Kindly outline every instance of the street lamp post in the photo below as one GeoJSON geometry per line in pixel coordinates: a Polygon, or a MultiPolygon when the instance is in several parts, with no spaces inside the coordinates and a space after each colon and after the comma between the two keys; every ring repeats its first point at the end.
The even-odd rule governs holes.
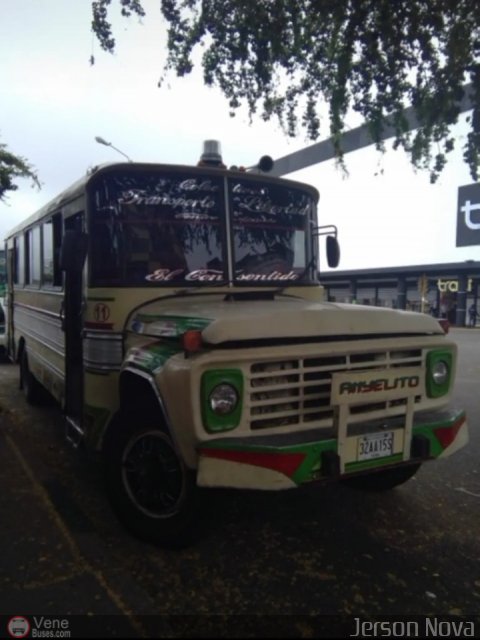
{"type": "Polygon", "coordinates": [[[110,142],[108,142],[100,136],[96,136],[95,139],[96,142],[105,146],[111,147],[112,148],[125,157],[130,162],[132,162],[131,158],[126,154],[122,151],[116,147],[110,142]]]}

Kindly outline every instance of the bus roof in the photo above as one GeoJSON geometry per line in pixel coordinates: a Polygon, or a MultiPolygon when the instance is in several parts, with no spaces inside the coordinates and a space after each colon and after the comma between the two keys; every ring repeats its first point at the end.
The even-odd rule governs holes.
{"type": "Polygon", "coordinates": [[[317,202],[320,194],[317,189],[311,185],[304,183],[274,176],[264,173],[248,172],[224,168],[190,165],[178,165],[162,163],[112,162],[114,163],[106,163],[90,168],[87,173],[26,219],[11,229],[5,236],[5,241],[47,216],[56,212],[62,207],[75,200],[83,194],[89,182],[102,173],[107,173],[113,169],[125,168],[138,170],[145,169],[166,169],[170,170],[196,171],[200,174],[210,173],[244,177],[251,179],[260,179],[268,182],[289,184],[292,186],[301,187],[310,191],[317,202]]]}
{"type": "MultiPolygon", "coordinates": [[[[67,203],[72,201],[82,194],[90,178],[100,167],[94,167],[83,176],[72,184],[34,213],[18,224],[14,227],[6,234],[5,239],[15,235],[21,230],[30,226],[47,215],[56,211],[67,203]]],[[[101,167],[112,166],[125,163],[109,163],[101,167]]]]}

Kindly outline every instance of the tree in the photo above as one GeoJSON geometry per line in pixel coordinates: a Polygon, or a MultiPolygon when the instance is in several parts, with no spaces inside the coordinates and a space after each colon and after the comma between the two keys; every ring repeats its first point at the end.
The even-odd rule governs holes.
{"type": "MultiPolygon", "coordinates": [[[[456,143],[450,129],[458,120],[464,84],[471,81],[473,110],[469,120],[469,132],[463,148],[463,157],[474,179],[478,177],[480,142],[480,2],[474,0],[161,0],[161,10],[167,24],[167,61],[161,78],[170,70],[182,77],[193,70],[192,54],[197,47],[203,48],[202,65],[205,85],[217,85],[227,98],[232,116],[245,103],[251,117],[255,114],[266,120],[276,116],[288,135],[294,136],[303,127],[311,141],[326,133],[323,120],[327,118],[338,158],[342,159],[341,139],[350,113],[355,112],[367,122],[372,140],[383,151],[382,132],[389,117],[394,123],[394,148],[401,146],[407,151],[415,168],[429,168],[432,182],[438,177],[456,143]],[[409,131],[403,110],[412,104],[420,126],[413,132],[409,131]]],[[[112,0],[98,0],[92,3],[93,16],[92,29],[104,50],[113,52],[116,47],[108,14],[112,0]]],[[[122,15],[144,17],[145,13],[141,0],[120,0],[122,15]]]]}
{"type": "Polygon", "coordinates": [[[0,201],[5,201],[7,192],[17,190],[18,188],[14,181],[19,178],[25,178],[29,179],[38,187],[40,187],[40,183],[34,170],[25,159],[10,152],[5,144],[0,143],[0,201]]]}

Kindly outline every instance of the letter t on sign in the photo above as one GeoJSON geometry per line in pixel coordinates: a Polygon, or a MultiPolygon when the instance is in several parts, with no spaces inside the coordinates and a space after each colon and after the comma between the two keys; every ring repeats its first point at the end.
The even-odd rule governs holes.
{"type": "Polygon", "coordinates": [[[480,245],[480,184],[475,184],[463,186],[458,189],[457,218],[457,228],[456,247],[465,246],[480,245]]]}

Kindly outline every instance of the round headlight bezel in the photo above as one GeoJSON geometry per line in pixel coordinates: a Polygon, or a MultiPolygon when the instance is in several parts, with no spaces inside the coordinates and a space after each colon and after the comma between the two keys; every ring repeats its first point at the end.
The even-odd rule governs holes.
{"type": "Polygon", "coordinates": [[[214,387],[210,393],[208,399],[209,408],[216,416],[225,416],[234,412],[238,405],[240,397],[238,391],[233,385],[226,382],[222,382],[214,387]]]}

